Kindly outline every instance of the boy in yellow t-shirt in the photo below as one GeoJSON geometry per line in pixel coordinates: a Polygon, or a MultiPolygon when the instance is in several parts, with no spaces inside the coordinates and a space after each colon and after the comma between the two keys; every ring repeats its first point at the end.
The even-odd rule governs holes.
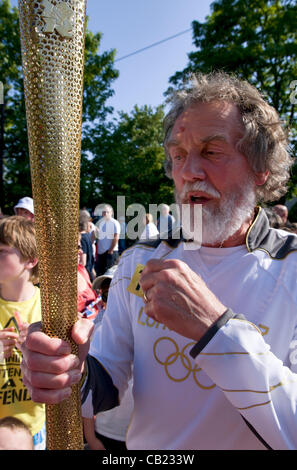
{"type": "Polygon", "coordinates": [[[38,287],[34,285],[38,280],[37,265],[38,261],[34,226],[33,222],[21,216],[13,216],[0,219],[0,417],[13,416],[24,422],[30,430],[34,440],[34,449],[45,449],[45,405],[34,403],[31,399],[29,393],[22,381],[22,375],[20,367],[22,356],[19,347],[24,338],[28,324],[41,320],[40,292],[38,287]]]}

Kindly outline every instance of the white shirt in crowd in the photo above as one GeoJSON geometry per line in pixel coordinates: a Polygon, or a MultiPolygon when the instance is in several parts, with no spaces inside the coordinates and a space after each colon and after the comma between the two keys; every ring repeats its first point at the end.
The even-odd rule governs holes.
{"type": "MultiPolygon", "coordinates": [[[[99,239],[98,248],[98,254],[102,254],[109,250],[111,246],[115,234],[120,235],[121,227],[120,229],[120,224],[115,218],[105,219],[104,217],[96,224],[98,228],[98,241],[99,239]]],[[[118,242],[114,248],[114,251],[118,251],[118,242]]]]}
{"type": "Polygon", "coordinates": [[[145,228],[140,237],[140,240],[157,238],[159,234],[159,232],[156,226],[153,222],[149,222],[151,223],[146,224],[145,228]]]}

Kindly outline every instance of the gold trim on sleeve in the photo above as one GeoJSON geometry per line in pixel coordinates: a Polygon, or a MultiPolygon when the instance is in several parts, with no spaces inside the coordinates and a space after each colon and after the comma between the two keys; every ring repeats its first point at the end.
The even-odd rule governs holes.
{"type": "Polygon", "coordinates": [[[270,399],[269,401],[262,403],[251,405],[246,407],[238,408],[235,409],[239,410],[243,410],[250,409],[252,408],[261,406],[266,405],[272,402],[271,401],[270,399]]]}
{"type": "Polygon", "coordinates": [[[246,392],[254,393],[263,394],[269,393],[279,387],[284,385],[283,381],[271,387],[266,391],[247,389],[242,389],[244,390],[237,389],[239,390],[233,389],[222,389],[224,388],[220,389],[225,392],[246,392]]]}
{"type": "Polygon", "coordinates": [[[268,354],[271,352],[269,351],[261,352],[255,353],[257,352],[238,352],[234,351],[236,352],[231,352],[213,353],[206,353],[200,352],[199,355],[211,356],[215,356],[232,355],[251,355],[249,356],[256,355],[263,355],[268,354]]]}

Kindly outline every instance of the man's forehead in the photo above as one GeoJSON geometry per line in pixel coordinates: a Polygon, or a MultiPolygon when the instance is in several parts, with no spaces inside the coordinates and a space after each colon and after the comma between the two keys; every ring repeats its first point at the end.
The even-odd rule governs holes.
{"type": "Polygon", "coordinates": [[[216,101],[217,102],[201,103],[197,103],[190,106],[176,119],[170,135],[167,141],[167,146],[174,145],[178,145],[180,139],[187,130],[191,129],[198,133],[199,132],[203,133],[201,140],[206,142],[214,140],[228,141],[231,134],[233,137],[242,135],[244,129],[240,113],[236,105],[232,103],[216,101]]]}
{"type": "Polygon", "coordinates": [[[219,117],[225,119],[227,119],[232,116],[239,116],[239,111],[237,105],[233,103],[221,100],[223,101],[214,101],[193,103],[188,106],[179,117],[185,121],[194,114],[199,115],[205,115],[205,113],[213,113],[219,117]]]}
{"type": "MultiPolygon", "coordinates": [[[[202,143],[208,143],[215,140],[219,140],[219,141],[228,143],[228,140],[226,134],[216,133],[212,133],[214,134],[209,134],[204,137],[200,139],[202,143]]],[[[167,147],[173,146],[177,146],[181,143],[180,138],[185,129],[183,128],[179,128],[181,129],[177,129],[177,132],[173,135],[174,136],[169,138],[166,144],[167,147]]]]}

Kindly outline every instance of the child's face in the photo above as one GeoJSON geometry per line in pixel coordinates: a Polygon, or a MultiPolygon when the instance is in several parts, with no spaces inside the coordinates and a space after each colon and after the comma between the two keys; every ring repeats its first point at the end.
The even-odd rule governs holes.
{"type": "Polygon", "coordinates": [[[22,216],[30,220],[34,221],[34,214],[33,214],[28,210],[24,208],[18,208],[16,209],[16,213],[18,216],[22,216]]]}
{"type": "Polygon", "coordinates": [[[11,282],[17,280],[23,276],[27,275],[29,265],[28,261],[22,260],[21,254],[17,248],[11,247],[7,245],[0,243],[0,284],[11,282]]]}
{"type": "Polygon", "coordinates": [[[0,450],[33,450],[33,441],[28,432],[21,429],[17,429],[13,430],[8,427],[7,428],[3,427],[4,428],[0,428],[0,450]]]}

